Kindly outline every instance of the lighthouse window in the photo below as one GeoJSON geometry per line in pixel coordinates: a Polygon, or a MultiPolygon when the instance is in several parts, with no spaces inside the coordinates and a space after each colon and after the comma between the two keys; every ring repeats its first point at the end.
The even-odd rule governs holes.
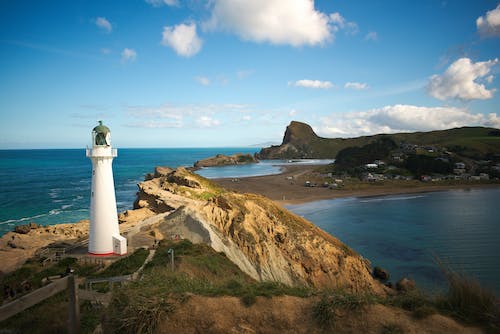
{"type": "Polygon", "coordinates": [[[95,175],[95,170],[92,170],[92,175],[95,175]]]}
{"type": "Polygon", "coordinates": [[[94,192],[92,191],[91,193],[91,197],[94,197],[94,192]]]}

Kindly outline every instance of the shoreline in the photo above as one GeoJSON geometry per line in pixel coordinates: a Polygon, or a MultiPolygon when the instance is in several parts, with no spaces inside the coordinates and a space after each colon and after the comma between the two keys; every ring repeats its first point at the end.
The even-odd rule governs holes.
{"type": "Polygon", "coordinates": [[[313,171],[318,166],[314,165],[281,166],[282,172],[279,174],[233,178],[216,178],[211,180],[230,190],[245,193],[255,193],[266,197],[282,205],[295,205],[324,200],[328,200],[355,197],[359,198],[409,194],[417,194],[433,192],[455,190],[484,189],[500,187],[500,183],[459,183],[455,184],[429,183],[424,183],[420,181],[389,181],[381,183],[356,183],[353,188],[337,189],[331,189],[319,186],[317,187],[305,187],[304,183],[306,179],[313,171]]]}

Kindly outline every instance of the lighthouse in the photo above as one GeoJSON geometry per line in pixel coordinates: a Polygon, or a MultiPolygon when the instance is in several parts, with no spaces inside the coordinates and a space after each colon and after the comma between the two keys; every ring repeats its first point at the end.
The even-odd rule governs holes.
{"type": "Polygon", "coordinates": [[[90,255],[122,255],[127,253],[127,240],[119,234],[119,230],[113,176],[112,165],[113,158],[117,156],[117,149],[112,148],[109,128],[104,125],[99,120],[99,125],[93,128],[92,133],[92,148],[86,148],[86,156],[92,160],[92,179],[91,192],[89,238],[88,251],[90,255]]]}

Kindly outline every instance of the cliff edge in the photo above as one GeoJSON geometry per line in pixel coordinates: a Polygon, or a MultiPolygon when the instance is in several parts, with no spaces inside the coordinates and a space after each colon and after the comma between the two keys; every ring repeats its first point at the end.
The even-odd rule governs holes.
{"type": "Polygon", "coordinates": [[[243,271],[257,280],[278,281],[288,285],[305,285],[320,288],[344,288],[353,292],[366,292],[383,293],[384,287],[371,277],[370,263],[337,239],[300,217],[290,212],[263,196],[252,194],[242,194],[229,191],[183,168],[173,169],[163,168],[159,174],[157,167],[156,177],[140,183],[138,197],[135,204],[136,208],[147,208],[158,213],[170,211],[169,215],[156,224],[157,238],[186,238],[196,243],[205,242],[218,252],[222,252],[243,271]]]}

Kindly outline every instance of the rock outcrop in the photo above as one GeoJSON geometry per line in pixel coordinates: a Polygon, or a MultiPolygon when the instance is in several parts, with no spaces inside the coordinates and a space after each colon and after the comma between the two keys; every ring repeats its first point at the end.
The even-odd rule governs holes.
{"type": "Polygon", "coordinates": [[[22,264],[29,258],[33,257],[38,250],[51,244],[72,243],[88,237],[88,220],[83,220],[73,224],[61,224],[50,226],[44,226],[32,224],[28,226],[29,230],[23,229],[22,233],[16,232],[8,232],[0,238],[0,257],[2,261],[0,268],[0,272],[6,273],[12,271],[22,264]]]}
{"type": "MultiPolygon", "coordinates": [[[[383,134],[350,138],[323,138],[318,136],[308,124],[292,121],[287,127],[283,139],[282,144],[264,148],[256,155],[258,159],[298,159],[302,158],[325,159],[334,159],[340,150],[350,147],[361,147],[388,136],[383,134]]],[[[396,144],[405,143],[410,143],[423,146],[428,145],[446,147],[453,147],[457,153],[467,157],[485,157],[489,155],[499,153],[499,146],[496,134],[499,129],[480,127],[463,127],[453,129],[425,132],[403,133],[395,133],[390,135],[396,144]],[[462,146],[456,147],[456,141],[460,141],[462,146]],[[462,140],[468,138],[467,142],[462,140]]]]}
{"type": "Polygon", "coordinates": [[[244,154],[238,153],[240,154],[236,154],[229,156],[219,154],[214,157],[210,157],[202,160],[197,161],[194,165],[195,168],[208,167],[224,166],[231,165],[239,165],[253,163],[257,163],[258,161],[253,155],[249,154],[244,154]]]}
{"type": "Polygon", "coordinates": [[[277,281],[290,285],[306,285],[321,288],[345,288],[353,292],[368,291],[379,293],[383,291],[382,285],[371,277],[370,263],[338,240],[304,219],[286,210],[267,198],[253,194],[242,194],[231,192],[183,168],[179,168],[164,175],[140,183],[137,206],[157,212],[173,211],[155,226],[163,236],[175,236],[189,239],[194,242],[205,242],[217,251],[225,253],[228,258],[255,279],[277,281]]]}

